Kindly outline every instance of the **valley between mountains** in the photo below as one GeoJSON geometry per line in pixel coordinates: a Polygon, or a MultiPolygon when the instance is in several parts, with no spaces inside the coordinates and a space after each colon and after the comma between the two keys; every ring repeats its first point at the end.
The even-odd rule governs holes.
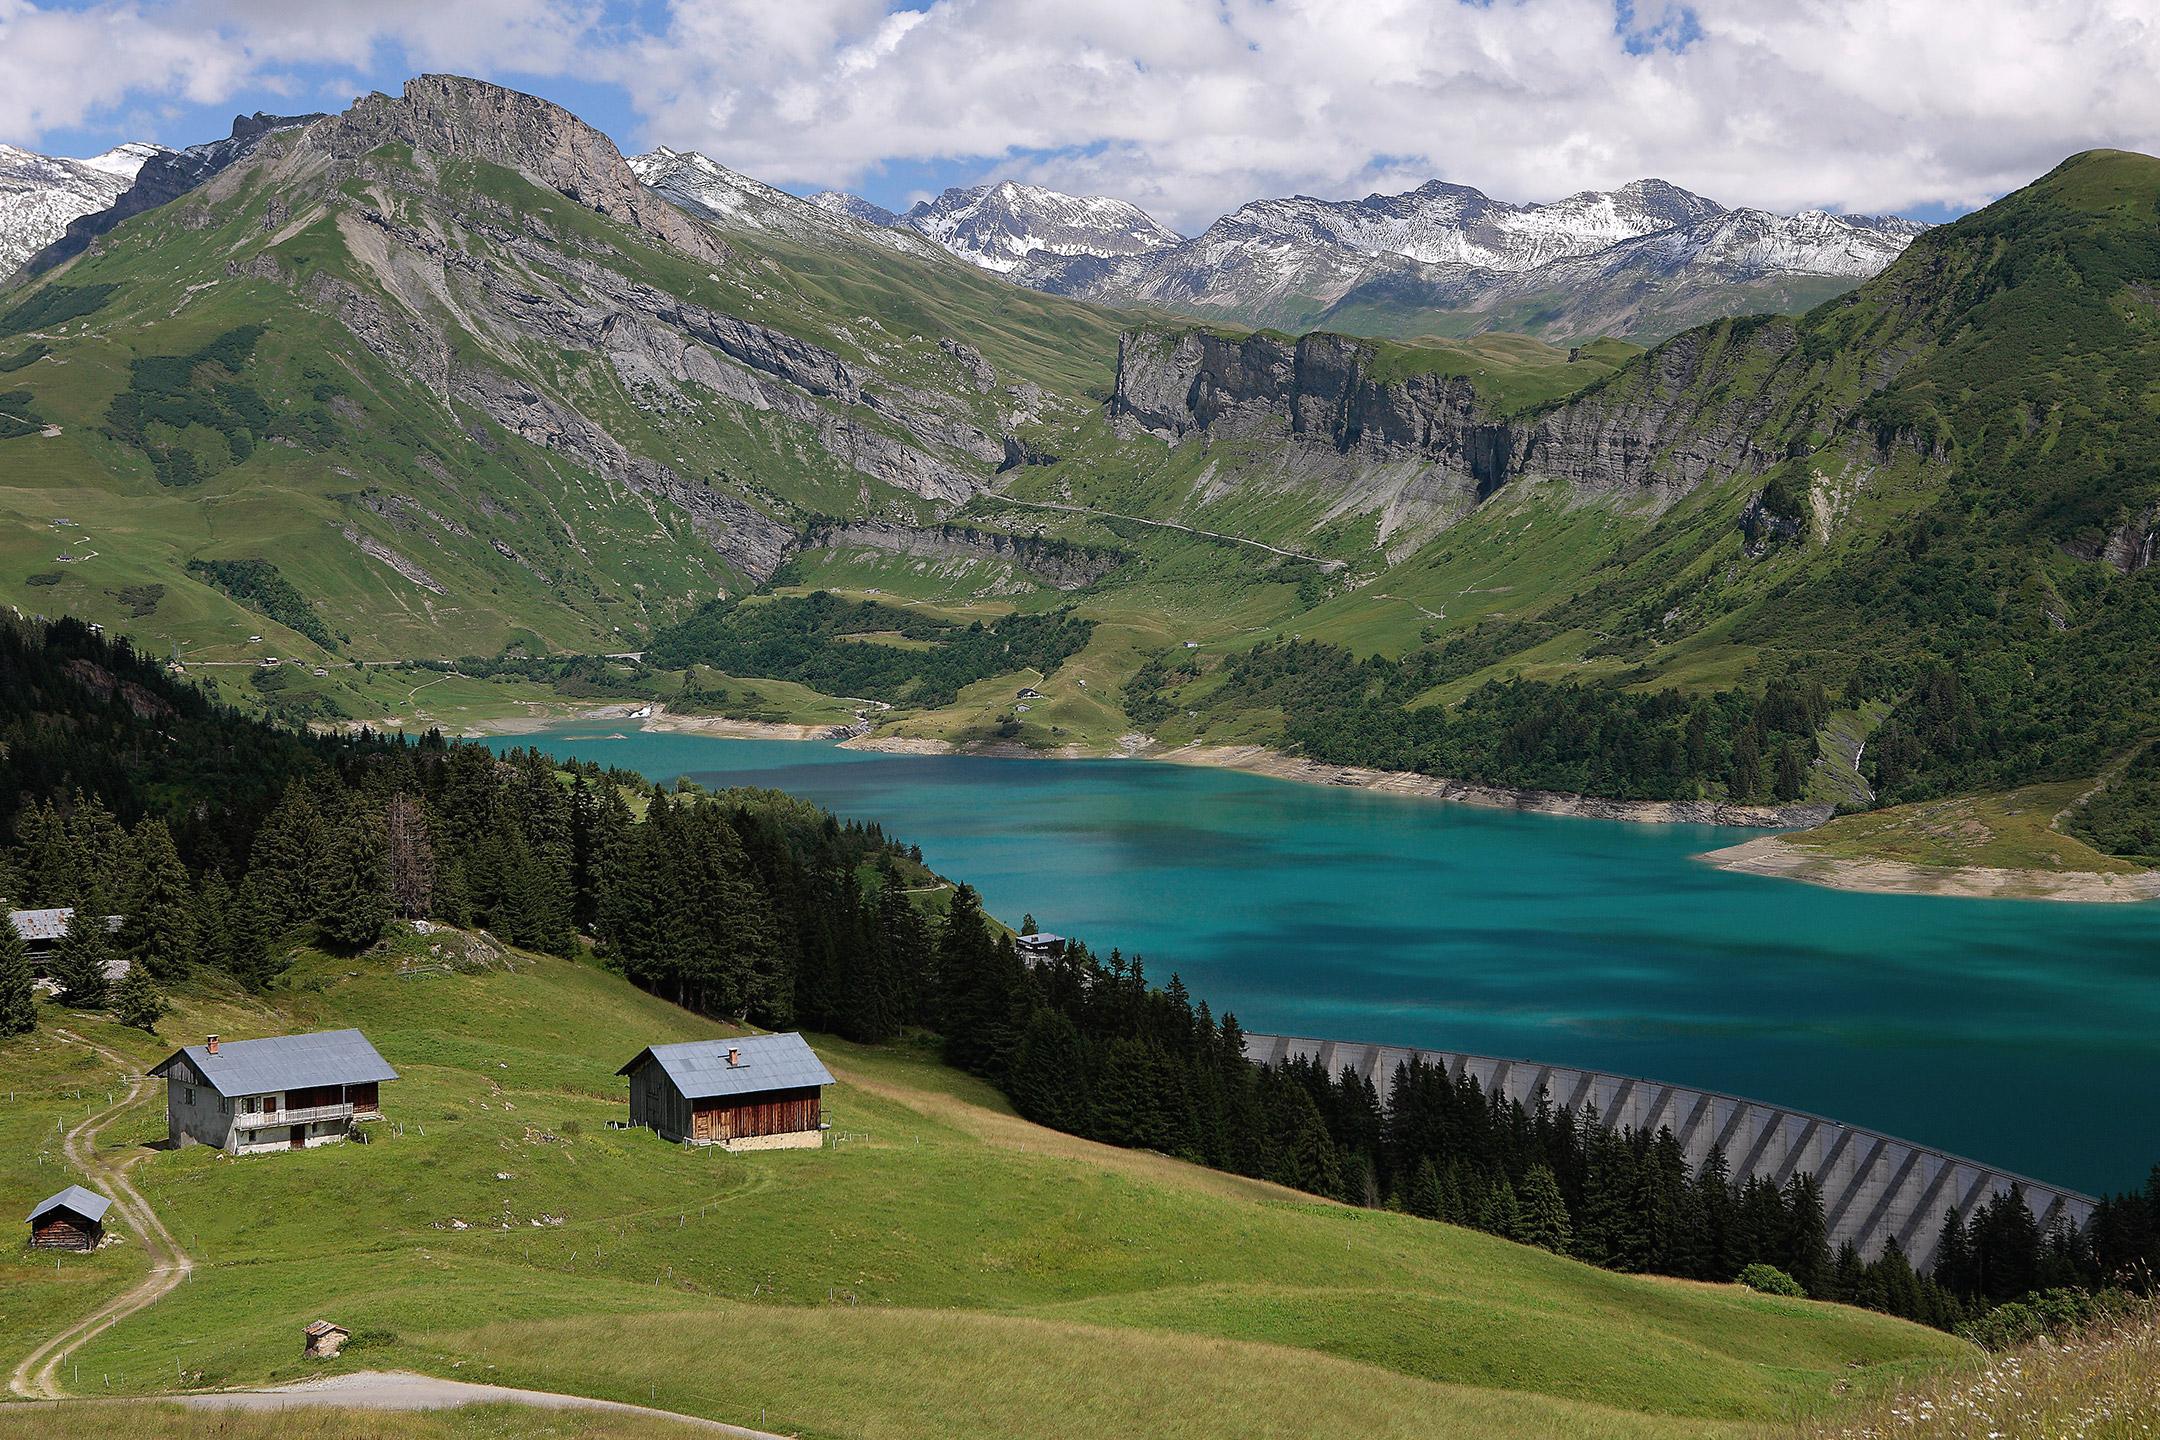
{"type": "Polygon", "coordinates": [[[484,727],[588,710],[731,730],[854,731],[854,745],[1184,757],[1543,808],[1822,827],[1751,852],[1746,863],[1804,878],[1936,886],[1989,871],[1988,893],[2141,896],[2160,843],[2160,674],[2151,663],[2160,507],[2160,160],[2122,152],[2081,153],[1998,203],[1947,226],[1732,210],[1655,181],[1540,208],[1444,185],[1358,202],[1255,202],[1190,241],[1129,213],[1013,186],[950,194],[899,217],[832,195],[800,200],[687,151],[632,158],[555,104],[473,80],[428,75],[330,116],[251,117],[220,141],[144,158],[131,185],[52,232],[0,296],[0,601],[94,620],[249,708],[322,726],[484,727]]]}

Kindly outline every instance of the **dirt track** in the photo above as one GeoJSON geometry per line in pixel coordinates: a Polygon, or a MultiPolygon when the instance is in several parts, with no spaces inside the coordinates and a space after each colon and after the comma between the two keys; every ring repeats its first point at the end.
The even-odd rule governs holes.
{"type": "Polygon", "coordinates": [[[132,1064],[118,1053],[63,1028],[54,1032],[68,1041],[87,1046],[112,1063],[130,1085],[124,1097],[84,1119],[66,1133],[62,1148],[67,1159],[85,1178],[88,1185],[112,1199],[114,1209],[142,1240],[153,1266],[146,1277],[31,1353],[15,1369],[8,1382],[14,1395],[48,1400],[65,1395],[59,1383],[61,1367],[77,1349],[112,1325],[154,1303],[182,1283],[192,1271],[192,1262],[126,1176],[126,1168],[146,1151],[110,1164],[97,1154],[96,1141],[100,1130],[141,1097],[149,1077],[132,1073],[132,1064]]]}

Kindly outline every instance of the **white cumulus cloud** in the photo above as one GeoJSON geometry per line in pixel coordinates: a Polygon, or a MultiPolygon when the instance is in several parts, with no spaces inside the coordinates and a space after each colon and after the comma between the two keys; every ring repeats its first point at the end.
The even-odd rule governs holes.
{"type": "Polygon", "coordinates": [[[900,164],[1121,196],[1188,232],[1247,199],[1282,193],[1353,195],[1441,176],[1511,199],[1539,199],[1656,175],[1733,204],[1878,210],[1981,203],[2088,146],[2160,147],[2160,10],[2149,0],[1490,0],[939,0],[902,9],[879,0],[686,0],[618,10],[597,0],[91,0],[68,10],[0,0],[0,137],[20,142],[127,107],[257,101],[305,75],[379,74],[386,64],[618,84],[638,119],[625,141],[695,148],[776,184],[849,186],[900,164]]]}

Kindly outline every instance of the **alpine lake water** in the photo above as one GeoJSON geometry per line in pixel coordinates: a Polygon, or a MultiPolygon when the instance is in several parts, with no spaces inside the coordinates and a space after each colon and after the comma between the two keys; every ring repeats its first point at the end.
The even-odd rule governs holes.
{"type": "Polygon", "coordinates": [[[1861,894],[1723,872],[1693,857],[1759,832],[1549,818],[1141,760],[1069,761],[892,755],[821,744],[606,729],[589,722],[490,742],[632,769],[657,782],[778,788],[887,829],[944,875],[975,885],[994,915],[1142,956],[1158,984],[1172,976],[1252,1031],[1444,1048],[1607,1070],[1734,1093],[1829,1115],[2087,1191],[2136,1187],[2160,1156],[2160,904],[2092,905],[1861,894]]]}

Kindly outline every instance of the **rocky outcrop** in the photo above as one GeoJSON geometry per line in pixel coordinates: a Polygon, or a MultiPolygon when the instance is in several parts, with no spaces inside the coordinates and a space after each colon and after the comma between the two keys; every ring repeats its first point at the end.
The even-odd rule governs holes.
{"type": "Polygon", "coordinates": [[[740,496],[691,481],[663,464],[630,453],[602,428],[525,382],[479,367],[460,367],[452,375],[459,397],[479,407],[507,431],[545,449],[565,455],[581,467],[634,492],[666,502],[689,518],[694,530],[736,569],[760,581],[769,578],[794,548],[796,533],[740,496]]]}
{"type": "Polygon", "coordinates": [[[1230,338],[1199,330],[1170,335],[1143,330],[1121,337],[1117,383],[1111,406],[1113,416],[1171,440],[1199,432],[1237,437],[1286,431],[1382,462],[1412,455],[1462,472],[1487,489],[1504,475],[1513,438],[1509,427],[1488,417],[1468,379],[1424,374],[1390,382],[1373,377],[1374,347],[1339,335],[1311,334],[1293,342],[1264,335],[1230,338]]]}
{"type": "Polygon", "coordinates": [[[1713,383],[1739,347],[1762,349],[1774,361],[1795,343],[1789,322],[1719,327],[1680,336],[1574,400],[1541,413],[1502,416],[1464,376],[1435,374],[1386,375],[1371,343],[1317,332],[1294,341],[1264,334],[1230,338],[1205,331],[1134,331],[1121,337],[1117,381],[1110,407],[1114,422],[1174,441],[1193,434],[1234,437],[1278,435],[1325,444],[1374,471],[1411,465],[1430,471],[1424,489],[1440,498],[1452,491],[1473,504],[1518,475],[1560,480],[1584,491],[1639,493],[1667,500],[1717,476],[1757,473],[1781,457],[1759,441],[1786,393],[1774,364],[1771,381],[1739,395],[1713,383]]]}
{"type": "Polygon", "coordinates": [[[341,526],[341,532],[345,539],[359,548],[364,554],[386,565],[411,583],[438,595],[447,595],[448,591],[421,567],[387,545],[350,525],[341,526]]]}
{"type": "Polygon", "coordinates": [[[1808,522],[1805,517],[1786,514],[1775,509],[1769,504],[1765,493],[1758,492],[1743,509],[1738,524],[1745,538],[1744,548],[1749,555],[1758,558],[1768,553],[1772,546],[1780,542],[1804,539],[1808,533],[1808,522]]]}
{"type": "Polygon", "coordinates": [[[2160,556],[2160,506],[2152,506],[2096,539],[2073,541],[2064,546],[2065,551],[2081,559],[2106,563],[2123,575],[2135,574],[2151,567],[2160,556]]]}
{"type": "Polygon", "coordinates": [[[261,113],[236,117],[228,138],[150,156],[136,173],[131,185],[106,208],[71,220],[64,234],[23,263],[24,276],[38,275],[85,251],[94,241],[124,221],[181,197],[255,152],[262,141],[270,135],[308,125],[322,118],[320,114],[278,116],[261,113]]]}
{"type": "Polygon", "coordinates": [[[645,187],[609,138],[550,101],[477,80],[438,73],[408,80],[398,98],[375,94],[358,98],[350,109],[310,131],[308,143],[339,159],[355,159],[387,143],[403,143],[432,156],[475,160],[507,167],[624,226],[639,230],[687,255],[712,263],[724,259],[727,248],[712,234],[645,187]]]}
{"type": "Polygon", "coordinates": [[[805,548],[866,549],[930,559],[985,559],[1008,563],[1059,590],[1076,590],[1096,581],[1121,566],[1129,557],[1113,551],[1083,549],[1057,540],[987,531],[956,525],[915,527],[875,519],[829,525],[813,531],[805,541],[805,548]]]}

